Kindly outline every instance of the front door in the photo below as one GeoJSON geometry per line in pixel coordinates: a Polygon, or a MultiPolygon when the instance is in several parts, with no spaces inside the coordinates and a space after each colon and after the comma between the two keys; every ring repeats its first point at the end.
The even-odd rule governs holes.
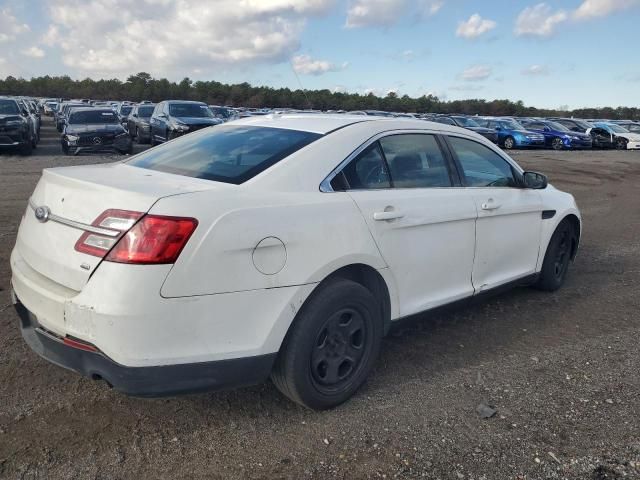
{"type": "Polygon", "coordinates": [[[476,246],[472,280],[477,293],[535,273],[538,258],[542,223],[542,199],[538,191],[519,187],[514,168],[499,154],[481,143],[465,138],[449,136],[449,142],[459,165],[464,182],[474,199],[478,214],[476,229],[476,246]]]}

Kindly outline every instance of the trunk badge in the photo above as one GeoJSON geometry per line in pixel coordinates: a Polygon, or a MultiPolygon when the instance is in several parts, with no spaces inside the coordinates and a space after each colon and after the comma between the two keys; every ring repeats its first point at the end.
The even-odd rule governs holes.
{"type": "Polygon", "coordinates": [[[35,209],[35,216],[38,221],[42,223],[44,223],[48,221],[51,213],[49,208],[45,206],[40,206],[35,209]]]}

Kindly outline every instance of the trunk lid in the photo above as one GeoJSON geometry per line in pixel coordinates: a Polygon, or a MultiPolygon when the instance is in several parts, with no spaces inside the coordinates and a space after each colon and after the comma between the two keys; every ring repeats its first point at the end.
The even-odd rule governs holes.
{"type": "Polygon", "coordinates": [[[107,209],[129,210],[146,213],[157,200],[165,197],[204,190],[228,187],[224,184],[144,169],[118,163],[112,164],[45,169],[31,197],[18,233],[16,248],[26,263],[40,274],[70,289],[80,291],[102,259],[98,257],[75,251],[75,244],[83,233],[81,229],[51,219],[51,215],[78,223],[89,225],[107,209]],[[36,207],[47,207],[50,213],[49,220],[44,222],[36,218],[35,211],[36,207]]]}

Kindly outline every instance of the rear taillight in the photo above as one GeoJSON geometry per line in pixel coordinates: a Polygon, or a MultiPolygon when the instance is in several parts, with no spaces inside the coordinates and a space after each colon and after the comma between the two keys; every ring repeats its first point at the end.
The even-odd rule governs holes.
{"type": "Polygon", "coordinates": [[[192,218],[173,217],[152,215],[145,215],[122,237],[108,254],[105,261],[133,264],[167,264],[174,263],[199,223],[192,218]]]}
{"type": "Polygon", "coordinates": [[[109,209],[102,213],[91,225],[104,231],[102,232],[87,232],[83,233],[76,243],[75,250],[79,252],[84,253],[102,258],[110,251],[122,236],[126,232],[144,215],[143,213],[123,210],[109,209]]]}

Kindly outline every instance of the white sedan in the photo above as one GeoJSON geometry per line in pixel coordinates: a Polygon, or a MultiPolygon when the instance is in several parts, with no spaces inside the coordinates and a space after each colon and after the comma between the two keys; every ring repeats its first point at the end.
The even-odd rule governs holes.
{"type": "Polygon", "coordinates": [[[348,399],[365,380],[378,354],[383,336],[398,319],[507,286],[529,284],[551,291],[561,287],[578,246],[582,220],[573,197],[552,187],[541,173],[524,172],[511,158],[483,137],[465,129],[416,120],[337,115],[271,115],[244,119],[195,132],[115,164],[45,169],[23,217],[11,259],[13,299],[20,317],[23,337],[34,350],[48,360],[136,396],[155,396],[261,383],[270,376],[277,387],[292,400],[314,409],[330,408],[348,399]]]}

